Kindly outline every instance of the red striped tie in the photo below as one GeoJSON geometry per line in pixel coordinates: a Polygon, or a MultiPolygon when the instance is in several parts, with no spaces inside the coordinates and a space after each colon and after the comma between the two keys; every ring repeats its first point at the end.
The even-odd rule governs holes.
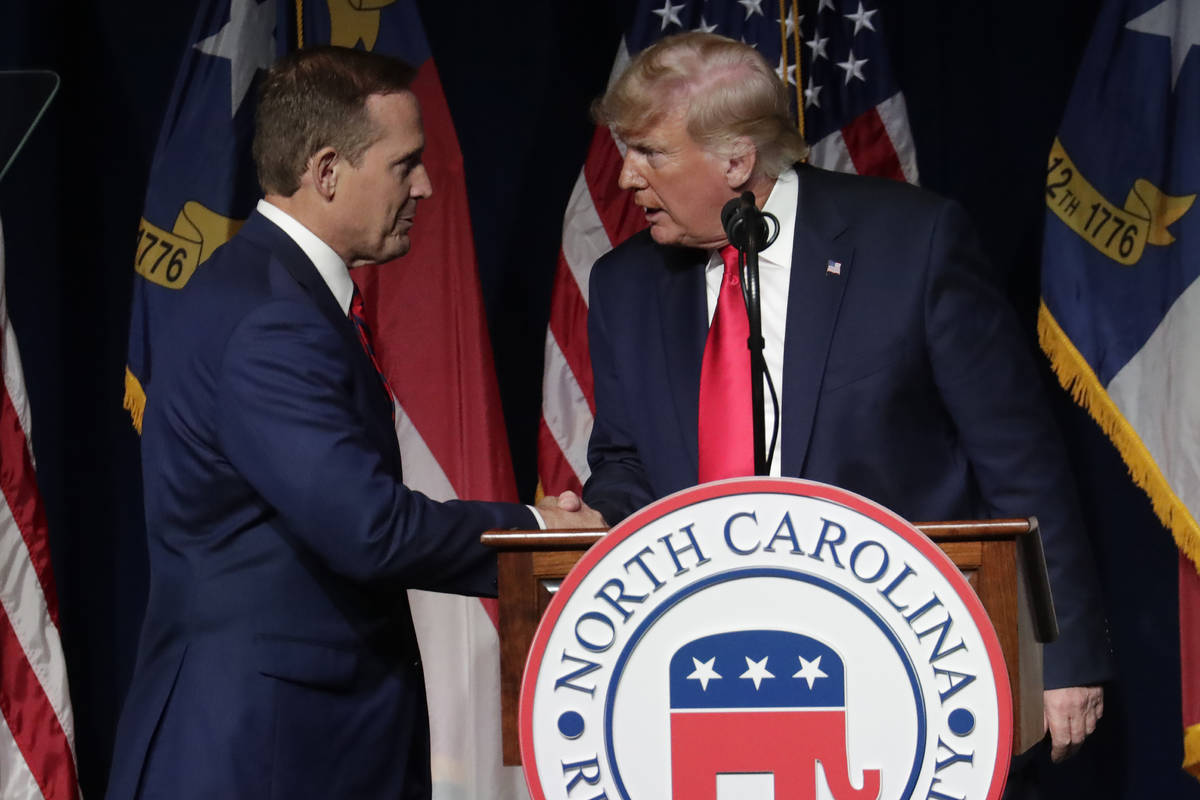
{"type": "Polygon", "coordinates": [[[720,250],[725,267],[715,313],[707,337],[700,382],[698,445],[700,482],[754,474],[752,413],[749,351],[747,346],[749,323],[741,289],[738,267],[738,251],[730,244],[720,250]]]}
{"type": "Polygon", "coordinates": [[[354,287],[348,316],[356,328],[359,340],[376,371],[381,382],[389,397],[392,413],[393,423],[395,420],[395,396],[382,370],[371,342],[371,333],[365,317],[363,298],[356,283],[354,287]]]}

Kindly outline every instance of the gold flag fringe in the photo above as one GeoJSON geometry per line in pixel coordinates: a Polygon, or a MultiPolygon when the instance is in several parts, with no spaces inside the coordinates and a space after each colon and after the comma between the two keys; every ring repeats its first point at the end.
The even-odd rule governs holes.
{"type": "Polygon", "coordinates": [[[146,399],[144,390],[136,376],[126,366],[125,375],[125,393],[123,407],[130,412],[132,424],[140,436],[142,432],[143,419],[146,399]]]}
{"type": "Polygon", "coordinates": [[[1183,766],[1185,770],[1198,779],[1200,779],[1200,723],[1185,728],[1184,737],[1184,755],[1183,766]]]}
{"type": "MultiPolygon", "coordinates": [[[[1040,344],[1061,384],[1072,396],[1077,403],[1086,409],[1114,444],[1124,461],[1134,482],[1149,496],[1155,513],[1166,528],[1170,530],[1179,548],[1200,571],[1200,525],[1168,484],[1157,464],[1138,434],[1122,414],[1099,381],[1094,371],[1061,328],[1043,301],[1040,305],[1038,319],[1038,335],[1040,344]]],[[[1196,731],[1193,739],[1197,757],[1200,761],[1200,731],[1196,731]]]]}

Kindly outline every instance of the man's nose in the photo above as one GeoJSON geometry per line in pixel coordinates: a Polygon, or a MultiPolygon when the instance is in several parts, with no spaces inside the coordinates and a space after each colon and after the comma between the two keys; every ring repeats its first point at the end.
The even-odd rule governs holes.
{"type": "Polygon", "coordinates": [[[645,182],[635,162],[636,156],[632,149],[627,151],[622,163],[622,167],[619,175],[618,186],[624,190],[634,190],[645,188],[645,182]]]}
{"type": "Polygon", "coordinates": [[[414,170],[410,187],[410,197],[421,199],[429,198],[433,193],[432,182],[424,165],[420,164],[414,170]]]}

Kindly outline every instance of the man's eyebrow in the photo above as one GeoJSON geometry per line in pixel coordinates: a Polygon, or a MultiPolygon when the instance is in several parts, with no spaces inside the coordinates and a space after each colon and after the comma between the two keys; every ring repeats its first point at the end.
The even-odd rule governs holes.
{"type": "Polygon", "coordinates": [[[394,159],[393,163],[412,162],[418,162],[422,159],[425,146],[423,145],[394,159]]]}

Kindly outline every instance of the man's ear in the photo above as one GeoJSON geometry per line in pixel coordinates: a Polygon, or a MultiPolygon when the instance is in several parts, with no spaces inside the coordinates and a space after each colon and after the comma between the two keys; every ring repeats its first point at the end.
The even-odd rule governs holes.
{"type": "Polygon", "coordinates": [[[734,143],[733,154],[727,161],[726,176],[729,187],[736,191],[745,185],[752,178],[757,162],[757,150],[752,141],[746,137],[741,137],[734,143]]]}
{"type": "Polygon", "coordinates": [[[309,160],[305,176],[320,196],[326,201],[331,201],[336,191],[337,182],[342,161],[335,150],[331,147],[325,147],[315,153],[309,160]]]}

